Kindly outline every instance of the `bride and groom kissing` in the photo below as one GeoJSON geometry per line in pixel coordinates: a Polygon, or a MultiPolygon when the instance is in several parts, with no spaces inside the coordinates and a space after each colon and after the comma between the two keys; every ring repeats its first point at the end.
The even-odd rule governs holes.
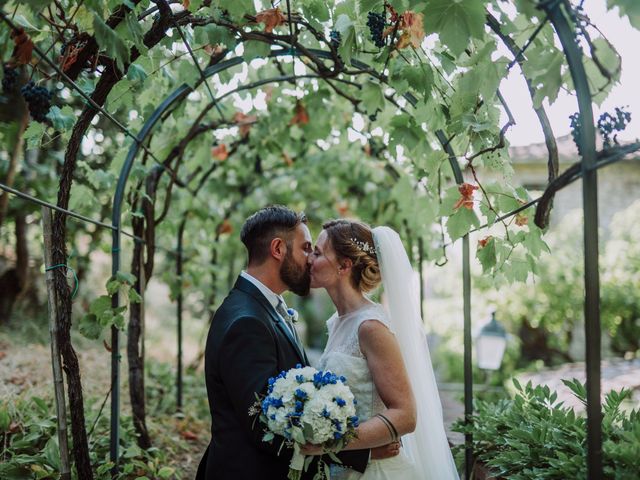
{"type": "MultiPolygon", "coordinates": [[[[356,437],[337,455],[339,462],[329,459],[331,479],[365,480],[406,479],[458,479],[457,473],[443,427],[441,407],[416,296],[412,291],[413,271],[399,236],[388,227],[371,228],[363,223],[350,220],[335,220],[326,222],[314,246],[305,215],[283,206],[268,206],[253,214],[245,221],[240,234],[248,253],[248,264],[212,319],[205,350],[205,378],[212,422],[210,443],[200,463],[196,480],[283,480],[287,478],[292,451],[283,441],[264,442],[262,425],[249,412],[256,399],[267,391],[268,379],[299,364],[310,365],[292,321],[292,313],[280,295],[287,290],[304,297],[311,288],[325,288],[337,311],[327,322],[329,339],[317,367],[346,377],[357,402],[357,414],[360,420],[356,437]],[[366,295],[382,282],[386,307],[370,301],[366,295]]],[[[301,451],[307,455],[318,456],[324,454],[320,447],[308,443],[301,451]]],[[[310,467],[301,478],[310,480],[316,472],[310,467]]]]}

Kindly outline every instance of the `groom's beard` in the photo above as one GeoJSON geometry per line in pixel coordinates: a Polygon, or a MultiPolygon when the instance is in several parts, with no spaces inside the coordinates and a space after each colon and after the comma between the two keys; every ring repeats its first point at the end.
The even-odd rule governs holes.
{"type": "Polygon", "coordinates": [[[310,290],[310,269],[306,263],[303,267],[296,264],[289,249],[286,254],[280,270],[280,275],[281,279],[293,293],[302,296],[308,295],[310,290]]]}

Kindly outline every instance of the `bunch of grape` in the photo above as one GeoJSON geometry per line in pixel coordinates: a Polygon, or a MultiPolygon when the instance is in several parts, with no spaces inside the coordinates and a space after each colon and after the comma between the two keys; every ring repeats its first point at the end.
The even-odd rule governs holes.
{"type": "Polygon", "coordinates": [[[613,133],[613,142],[617,144],[617,137],[614,133],[620,132],[624,130],[631,119],[631,113],[624,110],[623,108],[617,107],[615,110],[615,117],[609,113],[605,113],[600,116],[597,123],[598,128],[603,138],[604,145],[610,147],[613,133]]]}
{"type": "Polygon", "coordinates": [[[12,92],[16,90],[19,74],[17,70],[8,66],[7,64],[3,64],[3,69],[4,75],[2,81],[2,89],[4,93],[8,93],[12,92]]]}
{"type": "Polygon", "coordinates": [[[385,46],[385,41],[383,38],[383,32],[385,28],[385,14],[383,13],[369,12],[368,15],[367,25],[369,28],[372,40],[377,47],[381,48],[385,46]]]}
{"type": "Polygon", "coordinates": [[[341,41],[341,33],[335,30],[331,30],[329,37],[330,37],[330,43],[332,47],[337,49],[340,45],[341,41]]]}
{"type": "Polygon", "coordinates": [[[582,155],[581,148],[581,131],[582,129],[579,111],[569,116],[571,121],[570,125],[572,138],[577,148],[579,155],[582,155]]]}
{"type": "Polygon", "coordinates": [[[45,122],[47,113],[48,113],[51,106],[51,93],[46,88],[35,85],[32,80],[21,88],[21,93],[28,105],[31,116],[36,122],[45,122]]]}

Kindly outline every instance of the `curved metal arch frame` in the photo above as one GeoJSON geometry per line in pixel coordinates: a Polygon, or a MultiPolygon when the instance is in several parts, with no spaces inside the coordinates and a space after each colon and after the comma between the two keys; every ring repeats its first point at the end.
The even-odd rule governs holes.
{"type": "MultiPolygon", "coordinates": [[[[121,225],[122,204],[128,178],[138,153],[158,122],[200,85],[202,80],[193,87],[186,84],[180,86],[164,99],[145,123],[130,148],[120,172],[113,202],[112,217],[112,275],[116,275],[120,269],[121,225]]],[[[111,331],[112,341],[111,372],[111,420],[110,459],[117,467],[119,459],[119,424],[120,402],[120,371],[119,330],[113,326],[111,331]]],[[[216,74],[243,63],[248,64],[243,57],[232,57],[206,69],[203,77],[207,79],[216,74]]],[[[304,53],[296,49],[292,51],[283,49],[270,52],[268,59],[284,56],[304,57],[304,53]]],[[[454,155],[449,156],[450,165],[457,183],[462,183],[462,173],[454,155]]],[[[322,58],[333,59],[331,52],[311,48],[310,52],[322,58]]],[[[351,65],[362,70],[372,70],[367,64],[356,59],[351,59],[351,65]]],[[[409,93],[402,95],[413,107],[417,104],[417,99],[409,93]]],[[[112,307],[116,309],[119,305],[119,296],[117,292],[112,298],[112,307]]],[[[465,327],[467,324],[467,318],[465,314],[465,327]]],[[[443,133],[439,138],[445,138],[443,133]]],[[[468,241],[467,243],[467,258],[468,256],[468,241]]],[[[468,337],[471,334],[469,327],[468,337]]]]}
{"type": "Polygon", "coordinates": [[[540,7],[546,11],[554,27],[562,45],[576,90],[580,119],[580,128],[582,184],[584,219],[583,229],[584,245],[584,268],[585,300],[584,305],[586,345],[587,432],[587,475],[589,480],[599,480],[603,478],[601,395],[601,338],[598,233],[598,204],[595,129],[590,88],[583,61],[583,54],[576,41],[574,24],[567,19],[572,8],[567,0],[553,0],[540,3],[540,7]]]}

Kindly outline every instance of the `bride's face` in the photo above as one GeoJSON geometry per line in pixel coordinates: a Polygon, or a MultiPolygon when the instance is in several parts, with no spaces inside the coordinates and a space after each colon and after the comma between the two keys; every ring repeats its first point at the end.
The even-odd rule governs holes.
{"type": "Polygon", "coordinates": [[[338,279],[338,263],[336,255],[331,246],[327,233],[323,230],[318,237],[313,252],[309,257],[309,261],[311,266],[311,288],[325,288],[335,283],[338,279]]]}

